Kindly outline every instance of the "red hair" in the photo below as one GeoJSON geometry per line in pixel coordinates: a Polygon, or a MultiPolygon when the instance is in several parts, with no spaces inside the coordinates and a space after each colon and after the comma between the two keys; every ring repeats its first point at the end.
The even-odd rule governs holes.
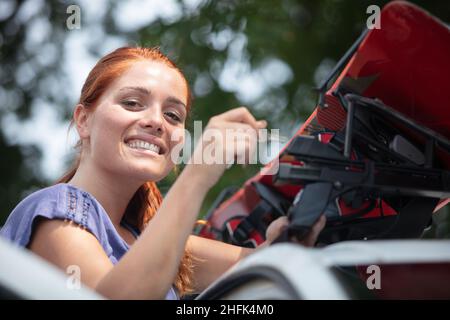
{"type": "MultiPolygon", "coordinates": [[[[187,111],[190,112],[191,102],[191,93],[187,81],[180,69],[166,56],[157,48],[133,47],[122,47],[101,58],[90,72],[82,88],[80,98],[78,103],[83,105],[87,108],[94,108],[99,99],[109,86],[129,68],[134,62],[148,60],[161,62],[172,68],[176,69],[184,80],[187,88],[187,111]]],[[[155,182],[149,181],[139,187],[127,206],[124,216],[126,221],[142,231],[156,213],[162,202],[162,196],[155,182]]],[[[181,261],[175,284],[177,289],[181,295],[188,293],[192,291],[192,256],[186,251],[181,261]]],[[[81,150],[79,152],[70,170],[61,177],[56,183],[67,182],[73,177],[80,164],[81,156],[81,150]]],[[[82,144],[80,139],[75,146],[79,151],[82,144]]],[[[70,125],[73,126],[73,119],[70,125]]]]}

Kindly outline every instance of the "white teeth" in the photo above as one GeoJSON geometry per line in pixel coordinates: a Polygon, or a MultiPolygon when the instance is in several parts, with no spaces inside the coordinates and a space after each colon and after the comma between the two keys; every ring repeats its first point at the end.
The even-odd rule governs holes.
{"type": "Polygon", "coordinates": [[[130,147],[136,149],[143,149],[152,151],[158,154],[159,154],[160,148],[160,147],[154,144],[152,144],[148,142],[140,140],[131,140],[126,144],[130,147]]]}

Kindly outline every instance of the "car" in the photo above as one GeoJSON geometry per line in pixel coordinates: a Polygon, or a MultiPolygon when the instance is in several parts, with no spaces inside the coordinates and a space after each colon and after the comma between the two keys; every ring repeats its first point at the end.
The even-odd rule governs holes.
{"type": "Polygon", "coordinates": [[[380,240],[376,241],[346,241],[320,248],[307,248],[291,243],[275,244],[250,256],[236,265],[203,292],[197,299],[246,299],[250,300],[295,299],[333,300],[362,299],[450,299],[450,260],[450,240],[380,240]]]}
{"type": "MultiPolygon", "coordinates": [[[[299,299],[310,300],[387,299],[450,299],[450,270],[450,240],[380,240],[376,241],[346,241],[320,248],[308,248],[292,243],[278,243],[258,251],[242,260],[218,279],[195,299],[200,300],[236,300],[299,299]]],[[[100,300],[105,298],[74,280],[74,273],[65,273],[28,250],[0,238],[0,299],[15,299],[100,300]]]]}
{"type": "Polygon", "coordinates": [[[82,285],[77,276],[76,268],[68,268],[68,274],[62,271],[45,260],[26,249],[10,242],[8,240],[0,238],[0,299],[26,299],[49,300],[85,300],[83,299],[95,300],[104,299],[101,295],[82,285]]]}

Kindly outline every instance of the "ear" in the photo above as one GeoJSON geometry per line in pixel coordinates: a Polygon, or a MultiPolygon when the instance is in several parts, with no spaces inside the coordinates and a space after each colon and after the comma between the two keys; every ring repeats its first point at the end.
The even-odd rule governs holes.
{"type": "Polygon", "coordinates": [[[80,139],[84,139],[89,137],[90,136],[90,132],[88,124],[89,115],[87,110],[85,106],[81,104],[77,104],[75,108],[73,116],[73,120],[77,129],[80,139]]]}

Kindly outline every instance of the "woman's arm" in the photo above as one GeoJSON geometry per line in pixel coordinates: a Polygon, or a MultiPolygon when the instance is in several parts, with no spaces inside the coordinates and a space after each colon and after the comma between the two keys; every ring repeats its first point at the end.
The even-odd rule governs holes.
{"type": "MultiPolygon", "coordinates": [[[[255,249],[241,247],[220,242],[196,236],[190,236],[187,243],[187,247],[191,252],[194,258],[194,283],[196,292],[200,292],[207,288],[210,284],[218,278],[233,265],[241,259],[270,245],[274,240],[278,238],[288,225],[288,221],[287,217],[280,217],[272,222],[267,229],[266,234],[266,241],[255,249]]],[[[314,245],[320,232],[325,225],[326,220],[323,215],[313,227],[311,231],[305,239],[301,242],[297,242],[302,245],[310,247],[314,245]]],[[[294,239],[291,241],[296,242],[294,239]]]]}
{"type": "Polygon", "coordinates": [[[187,243],[187,249],[191,252],[194,259],[194,288],[196,292],[201,292],[239,260],[269,245],[281,234],[288,224],[288,219],[284,216],[272,222],[267,228],[266,237],[266,241],[260,245],[255,249],[242,247],[228,244],[218,241],[195,236],[190,236],[187,243]]]}
{"type": "MultiPolygon", "coordinates": [[[[203,200],[207,192],[218,180],[226,167],[226,163],[209,165],[203,164],[188,164],[168,193],[157,213],[139,238],[117,264],[113,267],[94,236],[74,225],[65,226],[63,221],[44,221],[36,226],[34,239],[30,245],[31,249],[51,262],[63,268],[73,264],[81,266],[82,281],[97,290],[101,294],[108,298],[163,299],[174,281],[180,261],[183,255],[188,237],[192,230],[203,200]]],[[[238,108],[212,118],[207,128],[219,130],[225,135],[225,131],[230,128],[238,130],[258,129],[265,126],[265,122],[257,122],[245,108],[238,108]]],[[[253,146],[249,144],[239,150],[226,150],[226,141],[210,142],[214,143],[217,151],[233,157],[250,152],[253,146]]],[[[203,150],[198,148],[194,151],[194,157],[203,150]]],[[[249,142],[248,136],[244,133],[242,139],[249,142]]]]}
{"type": "Polygon", "coordinates": [[[29,247],[32,251],[64,270],[71,265],[80,267],[82,283],[94,289],[107,298],[116,299],[164,299],[175,278],[181,256],[184,252],[185,244],[207,190],[198,179],[199,175],[189,169],[188,165],[170,190],[157,214],[135,243],[115,266],[111,262],[98,241],[94,235],[72,222],[42,219],[37,221],[29,247]]]}
{"type": "Polygon", "coordinates": [[[266,121],[257,122],[246,108],[237,108],[211,118],[203,134],[200,146],[195,149],[191,161],[183,171],[166,196],[158,212],[129,251],[119,262],[100,282],[98,288],[100,292],[110,294],[120,291],[120,296],[150,298],[163,298],[168,291],[175,278],[180,261],[184,253],[188,238],[191,233],[205,195],[222,175],[227,166],[226,162],[209,164],[195,162],[199,159],[203,159],[203,151],[206,146],[224,155],[224,159],[239,157],[243,154],[248,154],[254,150],[257,142],[252,139],[255,130],[265,127],[266,121]],[[231,129],[240,132],[245,132],[237,136],[245,143],[240,144],[241,148],[235,148],[224,139],[212,140],[206,140],[205,135],[210,130],[221,133],[223,138],[227,138],[226,132],[231,129]],[[229,144],[233,148],[228,148],[229,144]]]}
{"type": "Polygon", "coordinates": [[[178,270],[178,266],[185,249],[187,239],[191,231],[208,188],[192,166],[187,166],[181,174],[166,196],[158,212],[128,252],[106,276],[102,279],[97,287],[99,292],[107,296],[117,298],[164,298],[174,280],[178,270]]]}
{"type": "Polygon", "coordinates": [[[203,238],[196,236],[190,236],[187,243],[187,248],[192,254],[194,261],[194,291],[197,293],[201,292],[239,260],[252,253],[255,249],[245,248],[224,243],[219,241],[203,238]]]}

